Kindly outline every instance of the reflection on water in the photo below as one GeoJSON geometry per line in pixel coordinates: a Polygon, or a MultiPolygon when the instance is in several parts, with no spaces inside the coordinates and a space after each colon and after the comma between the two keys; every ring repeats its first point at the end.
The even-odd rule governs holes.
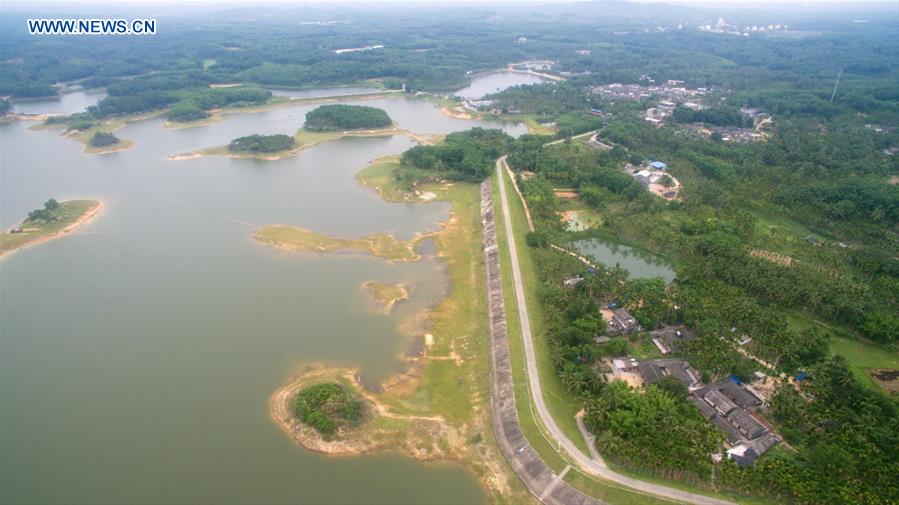
{"type": "Polygon", "coordinates": [[[667,282],[671,282],[675,278],[675,273],[664,259],[649,252],[623,245],[606,239],[592,238],[575,241],[571,244],[584,255],[591,256],[608,267],[619,266],[629,272],[631,278],[646,278],[661,277],[667,282]]]}

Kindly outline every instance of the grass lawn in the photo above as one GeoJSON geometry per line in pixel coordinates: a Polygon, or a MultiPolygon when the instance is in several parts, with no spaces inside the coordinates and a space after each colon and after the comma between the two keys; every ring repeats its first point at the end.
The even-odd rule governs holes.
{"type": "Polygon", "coordinates": [[[577,470],[573,469],[566,475],[564,480],[578,489],[586,492],[591,496],[595,497],[613,505],[666,505],[679,502],[670,501],[665,499],[643,494],[624,488],[612,483],[596,479],[586,475],[577,470]]]}
{"type": "Polygon", "coordinates": [[[872,369],[884,369],[899,370],[899,352],[896,348],[865,340],[847,329],[834,326],[818,321],[805,314],[794,311],[786,314],[787,320],[791,330],[802,331],[814,327],[828,335],[830,339],[829,351],[834,354],[839,354],[846,358],[857,378],[863,383],[877,389],[883,390],[870,374],[872,369]]]}

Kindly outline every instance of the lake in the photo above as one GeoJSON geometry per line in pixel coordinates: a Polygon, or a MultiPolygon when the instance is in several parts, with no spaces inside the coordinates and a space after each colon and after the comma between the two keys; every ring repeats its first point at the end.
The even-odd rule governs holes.
{"type": "Polygon", "coordinates": [[[333,88],[299,89],[290,89],[268,88],[275,96],[285,96],[290,98],[299,99],[315,98],[335,96],[357,95],[371,93],[376,93],[383,90],[371,87],[335,87],[333,88]]]}
{"type": "Polygon", "coordinates": [[[631,278],[647,278],[662,277],[667,284],[674,279],[675,273],[668,262],[662,258],[649,252],[624,245],[605,239],[592,238],[575,241],[571,245],[584,256],[591,256],[608,267],[613,267],[617,265],[629,272],[631,278]]]}
{"type": "MultiPolygon", "coordinates": [[[[213,157],[169,162],[164,156],[221,144],[251,133],[290,133],[300,126],[311,105],[227,115],[223,122],[196,128],[164,129],[162,117],[127,125],[116,135],[137,142],[133,150],[101,156],[85,156],[79,143],[58,137],[59,131],[29,131],[23,122],[0,124],[0,224],[8,229],[49,198],[99,198],[107,205],[97,219],[72,235],[14,253],[0,261],[0,319],[2,323],[0,441],[0,503],[478,503],[487,499],[476,477],[450,464],[421,464],[397,453],[335,459],[306,451],[289,438],[268,418],[269,395],[307,364],[321,362],[357,365],[369,376],[384,378],[402,368],[397,359],[411,344],[396,328],[405,317],[442,300],[448,287],[441,262],[430,256],[416,263],[392,264],[366,256],[293,254],[256,244],[251,238],[254,227],[272,223],[290,224],[347,238],[385,231],[406,239],[418,232],[438,229],[450,211],[447,203],[416,204],[388,203],[353,180],[355,173],[379,156],[400,153],[414,144],[406,137],[348,138],[319,145],[282,161],[260,161],[213,157]],[[359,287],[367,280],[409,284],[413,296],[386,316],[371,312],[359,287]]],[[[419,133],[445,133],[477,126],[502,127],[515,136],[525,131],[523,125],[449,118],[427,100],[400,97],[356,102],[383,108],[403,127],[419,133]]],[[[87,94],[69,100],[92,101],[87,94]]]]}
{"type": "Polygon", "coordinates": [[[491,72],[473,75],[469,85],[453,92],[454,95],[467,99],[479,99],[489,94],[498,92],[513,86],[522,85],[535,84],[547,82],[547,79],[535,75],[504,71],[491,72]]]}
{"type": "Polygon", "coordinates": [[[84,111],[89,106],[94,105],[107,95],[104,91],[90,90],[92,91],[76,91],[63,94],[57,97],[48,97],[15,101],[12,104],[12,110],[17,113],[26,114],[70,114],[84,111]]]}

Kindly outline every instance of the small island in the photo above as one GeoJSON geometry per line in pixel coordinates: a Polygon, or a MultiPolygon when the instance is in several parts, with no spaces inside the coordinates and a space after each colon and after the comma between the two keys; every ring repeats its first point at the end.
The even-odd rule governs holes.
{"type": "Polygon", "coordinates": [[[98,214],[102,206],[101,202],[94,200],[76,200],[60,202],[54,199],[49,199],[42,208],[31,211],[26,219],[18,226],[0,235],[0,258],[10,252],[53,239],[70,232],[89,221],[98,214]]]}
{"type": "Polygon", "coordinates": [[[378,308],[380,312],[389,313],[397,302],[408,299],[409,293],[405,286],[398,284],[390,284],[373,281],[367,281],[362,286],[363,291],[367,293],[378,308]]]}
{"type": "Polygon", "coordinates": [[[393,261],[417,261],[420,257],[415,251],[415,243],[423,237],[407,241],[399,240],[388,234],[375,234],[365,237],[353,239],[346,239],[327,236],[313,231],[286,225],[268,225],[257,230],[253,237],[257,241],[266,245],[294,252],[358,252],[384,258],[393,261]]]}
{"type": "Polygon", "coordinates": [[[306,114],[306,122],[304,128],[310,131],[327,131],[373,129],[389,128],[393,123],[388,114],[383,109],[367,106],[339,104],[329,104],[320,106],[306,114]]]}
{"type": "Polygon", "coordinates": [[[310,385],[300,390],[293,402],[292,408],[294,416],[302,423],[313,428],[323,437],[327,440],[337,432],[358,426],[364,419],[367,411],[365,403],[354,391],[336,382],[325,382],[310,385]]]}
{"type": "Polygon", "coordinates": [[[294,137],[282,134],[270,135],[261,135],[255,134],[249,136],[241,137],[234,140],[228,145],[228,150],[234,152],[265,153],[272,153],[287,150],[293,148],[296,144],[294,137]]]}
{"type": "Polygon", "coordinates": [[[168,156],[169,160],[186,160],[213,155],[227,156],[234,158],[250,158],[262,160],[280,160],[321,143],[349,136],[368,137],[391,135],[401,133],[394,125],[387,113],[381,109],[365,106],[332,104],[321,106],[307,113],[305,127],[298,129],[292,136],[284,134],[266,135],[255,134],[235,139],[227,145],[208,148],[191,152],[168,156]]]}

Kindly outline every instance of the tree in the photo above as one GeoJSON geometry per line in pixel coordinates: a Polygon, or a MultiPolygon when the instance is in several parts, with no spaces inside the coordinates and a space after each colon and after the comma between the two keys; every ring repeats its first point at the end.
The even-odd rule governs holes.
{"type": "Polygon", "coordinates": [[[44,204],[44,208],[49,211],[55,211],[60,205],[55,199],[51,198],[44,204]]]}
{"type": "Polygon", "coordinates": [[[112,133],[100,131],[96,131],[91,138],[89,143],[93,147],[103,147],[113,145],[118,143],[121,141],[112,133]]]}

